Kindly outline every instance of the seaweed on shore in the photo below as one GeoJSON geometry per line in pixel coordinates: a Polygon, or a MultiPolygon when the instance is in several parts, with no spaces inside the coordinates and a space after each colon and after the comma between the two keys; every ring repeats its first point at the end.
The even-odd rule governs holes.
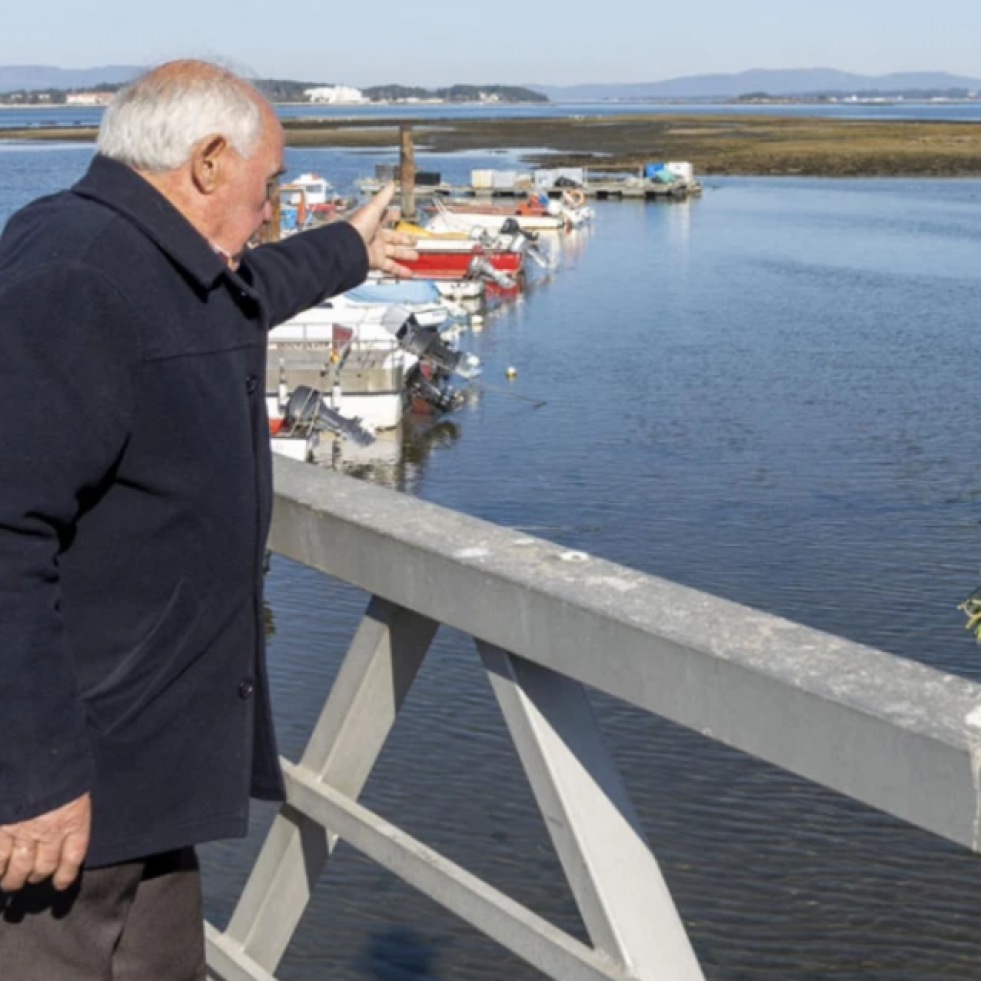
{"type": "MultiPolygon", "coordinates": [[[[437,152],[511,150],[523,155],[528,166],[583,166],[608,172],[637,171],[647,160],[690,160],[698,174],[929,177],[981,176],[981,123],[910,120],[863,120],[808,117],[625,113],[609,115],[534,118],[505,116],[438,120],[410,119],[398,120],[315,118],[293,118],[283,121],[287,145],[297,147],[333,147],[349,149],[391,149],[398,146],[400,126],[412,125],[416,146],[437,152]]],[[[24,140],[70,140],[91,142],[96,137],[94,128],[53,127],[2,131],[2,138],[24,140]]]]}

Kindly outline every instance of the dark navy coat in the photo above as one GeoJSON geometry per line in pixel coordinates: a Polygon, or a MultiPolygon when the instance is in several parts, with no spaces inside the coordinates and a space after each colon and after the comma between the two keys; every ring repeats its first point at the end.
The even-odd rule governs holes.
{"type": "Polygon", "coordinates": [[[100,865],[245,832],[249,794],[276,799],[282,792],[265,674],[262,621],[262,563],[271,507],[271,466],[264,397],[266,330],[296,313],[365,279],[367,250],[353,227],[340,223],[252,251],[234,274],[168,201],[131,169],[97,155],[85,177],[71,190],[32,203],[11,218],[0,240],[0,824],[33,817],[92,791],[93,836],[87,864],[100,865]]]}

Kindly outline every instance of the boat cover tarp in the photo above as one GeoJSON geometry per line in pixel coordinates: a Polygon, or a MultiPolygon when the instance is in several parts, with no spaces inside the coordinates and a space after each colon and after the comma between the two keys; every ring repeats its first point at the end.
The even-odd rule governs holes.
{"type": "Polygon", "coordinates": [[[429,280],[419,279],[380,283],[367,282],[345,294],[350,300],[360,303],[408,303],[431,304],[440,302],[440,295],[434,283],[429,280]]]}

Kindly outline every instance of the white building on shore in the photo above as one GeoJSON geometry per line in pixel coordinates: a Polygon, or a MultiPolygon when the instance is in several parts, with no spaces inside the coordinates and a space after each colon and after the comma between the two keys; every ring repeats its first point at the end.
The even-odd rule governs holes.
{"type": "Polygon", "coordinates": [[[83,91],[81,92],[74,92],[66,94],[66,105],[79,106],[101,106],[108,105],[112,100],[114,96],[114,92],[94,91],[83,91]]]}
{"type": "Polygon", "coordinates": [[[342,86],[324,86],[304,90],[304,94],[310,103],[339,104],[354,104],[369,102],[364,96],[361,90],[352,87],[342,86]]]}

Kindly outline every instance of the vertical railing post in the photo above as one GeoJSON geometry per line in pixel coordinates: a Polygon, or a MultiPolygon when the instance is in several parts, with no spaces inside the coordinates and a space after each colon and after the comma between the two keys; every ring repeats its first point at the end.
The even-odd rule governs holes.
{"type": "Polygon", "coordinates": [[[479,640],[476,644],[593,945],[642,981],[704,981],[704,977],[680,917],[615,764],[606,747],[582,684],[479,640]]]}
{"type": "MultiPolygon", "coordinates": [[[[299,764],[301,768],[352,799],[357,798],[381,750],[439,625],[423,616],[373,596],[299,764]]],[[[336,844],[336,835],[284,804],[269,833],[227,929],[227,937],[256,964],[267,971],[274,971],[289,943],[319,877],[336,844]]]]}

